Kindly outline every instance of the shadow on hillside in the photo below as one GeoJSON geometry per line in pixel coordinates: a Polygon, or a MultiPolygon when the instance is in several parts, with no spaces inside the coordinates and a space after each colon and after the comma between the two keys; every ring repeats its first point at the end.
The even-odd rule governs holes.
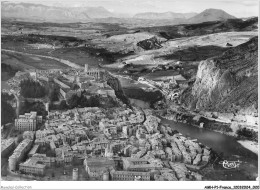
{"type": "Polygon", "coordinates": [[[222,47],[210,45],[208,46],[199,46],[189,47],[185,49],[176,51],[171,54],[165,55],[160,57],[167,60],[171,60],[188,61],[199,61],[207,59],[212,57],[217,56],[221,54],[227,50],[231,48],[229,47],[222,47]]]}

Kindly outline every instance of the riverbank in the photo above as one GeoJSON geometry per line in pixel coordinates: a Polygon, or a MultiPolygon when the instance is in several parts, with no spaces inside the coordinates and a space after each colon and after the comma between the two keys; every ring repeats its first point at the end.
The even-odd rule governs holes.
{"type": "Polygon", "coordinates": [[[166,112],[159,114],[162,118],[172,121],[187,124],[196,128],[202,129],[206,129],[226,135],[234,138],[245,148],[258,155],[258,143],[256,137],[258,133],[259,132],[252,129],[253,128],[248,128],[243,125],[239,125],[239,124],[234,125],[234,123],[227,123],[218,121],[204,117],[203,116],[192,113],[188,113],[175,110],[168,109],[166,112]]]}
{"type": "Polygon", "coordinates": [[[239,143],[245,148],[253,152],[258,155],[258,143],[253,141],[245,140],[238,140],[237,142],[239,143]]]}
{"type": "Polygon", "coordinates": [[[219,155],[221,155],[222,160],[234,161],[239,159],[242,163],[239,168],[231,171],[224,169],[217,162],[212,165],[213,169],[206,168],[200,172],[204,177],[205,175],[205,179],[216,180],[254,180],[258,175],[258,155],[240,144],[235,137],[226,135],[206,128],[201,128],[190,125],[192,124],[173,121],[172,120],[162,119],[162,124],[168,126],[182,134],[187,137],[193,139],[197,139],[197,141],[211,148],[215,152],[219,155]]]}

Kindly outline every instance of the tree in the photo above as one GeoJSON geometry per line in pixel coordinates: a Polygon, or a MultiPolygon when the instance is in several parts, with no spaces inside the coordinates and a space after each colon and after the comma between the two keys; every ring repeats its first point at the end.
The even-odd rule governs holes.
{"type": "Polygon", "coordinates": [[[82,95],[81,95],[78,101],[79,106],[82,107],[88,107],[89,105],[89,103],[86,97],[82,95]]]}
{"type": "Polygon", "coordinates": [[[73,90],[78,90],[80,88],[77,84],[73,84],[72,89],[73,90]]]}
{"type": "Polygon", "coordinates": [[[99,107],[100,105],[99,98],[96,96],[91,96],[88,101],[89,101],[89,107],[99,107]]]}
{"type": "Polygon", "coordinates": [[[81,94],[80,98],[77,94],[73,94],[67,101],[68,105],[70,109],[77,107],[99,107],[100,105],[100,101],[98,96],[92,96],[89,98],[88,99],[85,95],[81,94]]]}
{"type": "Polygon", "coordinates": [[[15,98],[13,94],[9,95],[8,93],[1,93],[1,100],[6,101],[11,101],[15,98]]]}
{"type": "Polygon", "coordinates": [[[15,111],[10,104],[5,101],[1,100],[1,125],[3,125],[14,121],[15,117],[15,111]]]}
{"type": "Polygon", "coordinates": [[[51,102],[56,101],[60,100],[59,99],[59,88],[56,86],[52,87],[51,87],[49,91],[49,98],[51,102]]]}
{"type": "Polygon", "coordinates": [[[41,102],[37,101],[39,102],[33,102],[31,103],[26,100],[25,101],[21,108],[21,114],[28,113],[32,111],[36,111],[37,112],[37,116],[38,115],[46,116],[47,114],[47,113],[45,109],[45,105],[41,102]]]}
{"type": "Polygon", "coordinates": [[[67,103],[68,101],[68,105],[70,109],[72,109],[78,106],[79,96],[78,98],[77,94],[73,94],[68,100],[67,103]]]}
{"type": "Polygon", "coordinates": [[[68,106],[65,100],[62,100],[59,106],[59,109],[62,110],[68,109],[68,106]]]}
{"type": "Polygon", "coordinates": [[[25,80],[21,81],[20,85],[21,89],[21,95],[26,98],[40,98],[44,97],[47,93],[47,90],[45,90],[44,86],[42,86],[39,82],[29,79],[27,80],[25,80]]]}

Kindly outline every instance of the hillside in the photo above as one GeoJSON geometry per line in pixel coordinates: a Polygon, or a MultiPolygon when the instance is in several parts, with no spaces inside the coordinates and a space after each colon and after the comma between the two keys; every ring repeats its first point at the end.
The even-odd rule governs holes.
{"type": "Polygon", "coordinates": [[[222,10],[218,9],[207,9],[200,13],[201,14],[196,15],[188,20],[190,24],[191,23],[199,23],[212,21],[225,20],[229,19],[233,19],[237,18],[229,14],[222,10]]]}
{"type": "Polygon", "coordinates": [[[162,26],[148,27],[138,28],[141,32],[145,32],[154,33],[164,38],[169,39],[192,36],[204,35],[209,34],[223,32],[244,31],[248,31],[257,30],[258,28],[258,17],[254,17],[245,20],[241,19],[233,19],[218,21],[214,21],[195,24],[170,25],[166,26],[162,26]]]}
{"type": "Polygon", "coordinates": [[[216,112],[235,113],[235,114],[250,115],[254,116],[257,115],[258,105],[258,72],[257,63],[258,57],[257,53],[258,49],[258,37],[254,37],[247,42],[236,47],[230,49],[223,53],[222,55],[200,62],[195,82],[192,88],[191,88],[184,93],[182,97],[182,103],[191,109],[216,112]]]}

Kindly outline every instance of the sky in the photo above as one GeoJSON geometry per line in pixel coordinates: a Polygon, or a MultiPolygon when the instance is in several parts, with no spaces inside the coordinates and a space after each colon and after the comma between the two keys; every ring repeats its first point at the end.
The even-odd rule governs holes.
{"type": "Polygon", "coordinates": [[[195,12],[199,13],[206,9],[210,8],[221,9],[234,16],[239,17],[244,17],[257,16],[259,11],[258,0],[8,0],[11,2],[21,2],[34,3],[52,6],[78,7],[88,6],[93,7],[101,6],[112,12],[117,13],[122,13],[134,15],[134,14],[142,12],[165,12],[169,11],[182,13],[189,12],[195,12]]]}

